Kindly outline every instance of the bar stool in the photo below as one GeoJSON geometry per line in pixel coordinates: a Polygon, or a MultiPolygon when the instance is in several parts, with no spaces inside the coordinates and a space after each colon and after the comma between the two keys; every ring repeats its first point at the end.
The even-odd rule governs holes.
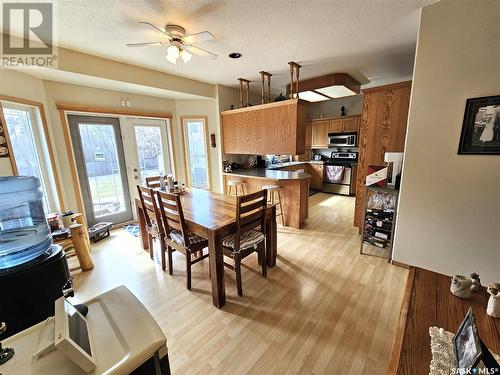
{"type": "Polygon", "coordinates": [[[235,180],[230,180],[227,182],[228,188],[228,194],[231,195],[232,187],[236,188],[235,189],[235,196],[238,196],[238,187],[239,185],[241,190],[240,195],[244,195],[244,186],[243,188],[244,181],[240,179],[233,179],[235,180]]]}
{"type": "Polygon", "coordinates": [[[274,204],[276,199],[276,194],[277,196],[277,204],[279,207],[279,213],[276,214],[276,216],[280,216],[281,214],[282,220],[282,225],[285,226],[284,215],[282,207],[280,191],[282,188],[278,185],[264,185],[263,184],[262,189],[266,189],[268,192],[268,203],[273,204],[274,204]]]}

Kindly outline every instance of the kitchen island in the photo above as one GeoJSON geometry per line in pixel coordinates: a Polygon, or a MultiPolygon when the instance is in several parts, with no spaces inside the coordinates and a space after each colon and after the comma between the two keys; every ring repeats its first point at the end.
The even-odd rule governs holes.
{"type": "Polygon", "coordinates": [[[227,185],[228,181],[238,179],[243,181],[244,194],[260,191],[264,185],[277,185],[281,187],[280,193],[285,226],[288,226],[299,229],[307,219],[309,207],[308,202],[309,188],[311,175],[302,172],[270,169],[262,168],[255,168],[251,169],[242,169],[227,173],[223,173],[224,179],[224,190],[227,194],[227,185]]]}

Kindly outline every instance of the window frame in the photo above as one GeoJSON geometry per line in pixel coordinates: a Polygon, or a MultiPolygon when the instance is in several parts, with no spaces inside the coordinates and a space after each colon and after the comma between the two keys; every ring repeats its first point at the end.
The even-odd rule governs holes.
{"type": "Polygon", "coordinates": [[[40,168],[45,181],[47,191],[47,200],[50,206],[51,211],[64,211],[64,204],[60,182],[51,141],[44,107],[42,103],[4,95],[0,95],[0,120],[4,127],[7,143],[9,150],[9,156],[14,176],[18,176],[19,174],[6,120],[4,114],[4,108],[10,108],[29,112],[32,122],[32,130],[36,150],[40,163],[40,168]]]}
{"type": "Polygon", "coordinates": [[[205,135],[206,160],[207,174],[208,186],[207,191],[212,191],[211,161],[210,154],[210,148],[208,126],[208,117],[203,115],[199,115],[195,116],[180,116],[181,124],[181,130],[184,150],[186,177],[186,186],[191,187],[191,180],[189,154],[189,149],[187,131],[187,124],[189,121],[196,122],[203,122],[203,127],[205,135]]]}

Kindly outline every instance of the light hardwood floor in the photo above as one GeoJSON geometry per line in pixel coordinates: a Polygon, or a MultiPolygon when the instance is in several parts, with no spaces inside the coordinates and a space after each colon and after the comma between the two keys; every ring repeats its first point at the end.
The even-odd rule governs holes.
{"type": "Polygon", "coordinates": [[[387,263],[387,259],[359,254],[359,234],[353,226],[354,198],[319,193],[311,197],[309,222],[303,230],[278,227],[278,266],[269,269],[267,279],[260,276],[256,256],[246,258],[242,276],[244,297],[237,297],[233,271],[225,270],[227,305],[219,311],[212,305],[207,261],[193,267],[192,291],[185,289],[184,257],[180,255],[174,257],[174,275],[170,276],[149,259],[149,255],[140,248],[139,240],[120,229],[112,232],[111,238],[95,245],[93,252],[95,270],[78,274],[75,279],[76,301],[82,301],[121,284],[126,285],[147,307],[166,335],[173,374],[332,374],[340,372],[348,374],[385,374],[394,337],[408,271],[387,263]]]}

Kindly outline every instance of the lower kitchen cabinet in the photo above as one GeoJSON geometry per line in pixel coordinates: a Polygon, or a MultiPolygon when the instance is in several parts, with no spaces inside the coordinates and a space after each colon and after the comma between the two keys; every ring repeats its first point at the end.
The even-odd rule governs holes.
{"type": "Polygon", "coordinates": [[[323,178],[323,168],[324,168],[322,164],[310,164],[312,175],[311,188],[315,190],[322,190],[323,178]]]}

